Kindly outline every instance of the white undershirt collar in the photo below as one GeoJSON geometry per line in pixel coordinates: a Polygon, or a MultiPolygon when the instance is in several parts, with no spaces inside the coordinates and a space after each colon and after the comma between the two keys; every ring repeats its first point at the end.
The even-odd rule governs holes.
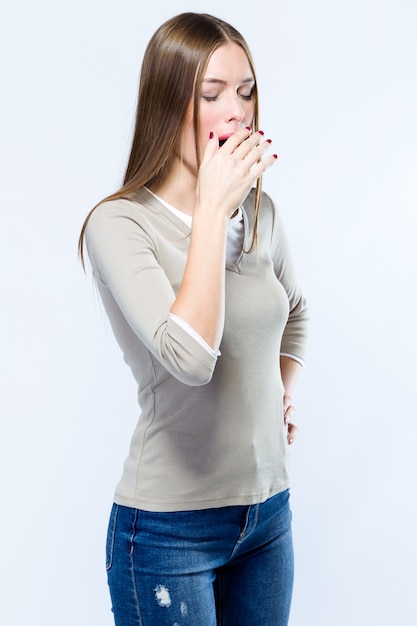
{"type": "MultiPolygon", "coordinates": [[[[229,264],[233,264],[237,262],[242,250],[244,238],[244,225],[242,207],[239,205],[236,215],[230,218],[228,226],[226,256],[226,262],[229,264]]],[[[177,209],[146,187],[144,188],[175,215],[180,219],[191,229],[192,223],[192,216],[177,209]]]]}

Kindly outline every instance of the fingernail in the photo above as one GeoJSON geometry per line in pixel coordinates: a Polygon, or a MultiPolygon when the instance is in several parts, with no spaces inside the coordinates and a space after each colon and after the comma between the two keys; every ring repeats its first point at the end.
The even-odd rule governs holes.
{"type": "Polygon", "coordinates": [[[245,129],[249,131],[251,130],[251,127],[250,126],[246,126],[245,129]]]}
{"type": "Polygon", "coordinates": [[[276,154],[275,154],[272,156],[276,159],[278,159],[278,155],[276,154]]]}
{"type": "Polygon", "coordinates": [[[264,131],[260,130],[258,130],[258,132],[262,137],[264,135],[264,131]]]}
{"type": "Polygon", "coordinates": [[[211,131],[210,130],[209,138],[212,139],[214,137],[214,133],[211,131]]]}
{"type": "Polygon", "coordinates": [[[270,139],[265,140],[270,144],[272,143],[272,140],[270,139]]]}

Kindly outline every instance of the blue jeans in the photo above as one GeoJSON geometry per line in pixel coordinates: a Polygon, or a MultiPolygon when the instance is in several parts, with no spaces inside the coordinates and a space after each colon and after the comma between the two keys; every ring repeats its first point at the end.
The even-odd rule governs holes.
{"type": "Polygon", "coordinates": [[[114,504],[111,512],[106,549],[108,578],[116,626],[287,626],[292,594],[294,564],[288,490],[272,497],[264,503],[250,506],[235,506],[194,511],[157,513],[139,510],[114,504]]]}

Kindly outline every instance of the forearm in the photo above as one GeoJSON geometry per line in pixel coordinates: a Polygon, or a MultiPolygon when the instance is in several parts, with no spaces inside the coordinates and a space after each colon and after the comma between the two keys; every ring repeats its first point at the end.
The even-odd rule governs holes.
{"type": "Polygon", "coordinates": [[[249,127],[239,130],[231,136],[223,147],[219,149],[218,138],[211,132],[199,170],[196,191],[196,204],[194,209],[189,254],[182,283],[171,311],[192,326],[213,349],[217,350],[221,340],[224,325],[225,295],[225,262],[227,227],[230,216],[242,202],[259,176],[276,160],[275,155],[261,159],[269,145],[269,141],[261,141],[263,133],[253,133],[249,127]]]}
{"type": "Polygon", "coordinates": [[[217,215],[213,212],[196,208],[193,218],[189,254],[181,286],[171,310],[172,313],[180,317],[190,325],[214,350],[218,350],[223,332],[225,304],[225,258],[227,227],[228,220],[226,215],[217,215]]]}
{"type": "Polygon", "coordinates": [[[301,363],[290,357],[281,355],[280,359],[281,375],[284,387],[283,408],[284,418],[284,422],[288,427],[287,439],[288,444],[292,444],[298,430],[292,420],[295,413],[295,408],[292,402],[292,394],[298,377],[302,367],[301,363]]]}
{"type": "Polygon", "coordinates": [[[284,387],[284,392],[286,396],[292,397],[292,396],[296,382],[302,369],[302,365],[294,359],[288,356],[281,356],[280,359],[281,375],[284,387]]]}

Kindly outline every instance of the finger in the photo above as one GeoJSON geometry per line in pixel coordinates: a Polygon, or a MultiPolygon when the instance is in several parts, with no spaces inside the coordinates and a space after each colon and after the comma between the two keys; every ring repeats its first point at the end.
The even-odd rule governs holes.
{"type": "MultiPolygon", "coordinates": [[[[264,157],[265,154],[270,147],[273,140],[268,139],[258,144],[257,144],[250,149],[245,148],[244,151],[240,152],[236,151],[233,156],[235,156],[242,159],[242,163],[251,171],[253,166],[258,163],[262,163],[268,157],[264,157]]],[[[274,161],[275,157],[271,162],[271,165],[274,161]]]]}
{"type": "MultiPolygon", "coordinates": [[[[227,148],[227,152],[239,160],[244,159],[250,154],[255,155],[252,151],[259,146],[263,134],[262,131],[250,134],[247,128],[246,128],[236,133],[230,137],[224,147],[227,148]]],[[[257,158],[253,161],[256,162],[257,158]]]]}
{"type": "Polygon", "coordinates": [[[202,160],[202,164],[207,163],[214,155],[218,149],[218,137],[214,132],[210,132],[209,138],[205,148],[202,160]]]}
{"type": "Polygon", "coordinates": [[[251,136],[251,131],[250,127],[244,127],[246,128],[240,129],[231,135],[224,143],[222,147],[222,152],[231,154],[251,136]]]}
{"type": "Polygon", "coordinates": [[[296,412],[294,405],[288,405],[284,412],[284,423],[287,424],[289,423],[292,418],[293,418],[296,412]]]}
{"type": "Polygon", "coordinates": [[[263,155],[270,147],[272,140],[268,139],[261,141],[265,133],[261,130],[251,134],[251,128],[247,127],[238,131],[229,137],[221,148],[221,152],[226,156],[232,156],[242,162],[250,173],[250,179],[255,180],[269,167],[278,159],[277,155],[273,155],[263,160],[262,159],[263,155]],[[253,168],[255,164],[260,165],[254,171],[253,168]]]}
{"type": "Polygon", "coordinates": [[[298,433],[298,429],[296,425],[292,423],[289,423],[288,428],[287,441],[290,446],[293,442],[298,433]]]}
{"type": "Polygon", "coordinates": [[[277,154],[273,154],[253,164],[250,170],[251,177],[255,180],[260,176],[279,159],[277,154]]]}
{"type": "Polygon", "coordinates": [[[264,137],[264,133],[261,129],[243,138],[239,143],[234,150],[234,153],[241,158],[245,158],[249,154],[251,154],[253,150],[257,150],[259,155],[263,153],[269,146],[269,144],[273,142],[269,139],[263,141],[264,137]]]}

